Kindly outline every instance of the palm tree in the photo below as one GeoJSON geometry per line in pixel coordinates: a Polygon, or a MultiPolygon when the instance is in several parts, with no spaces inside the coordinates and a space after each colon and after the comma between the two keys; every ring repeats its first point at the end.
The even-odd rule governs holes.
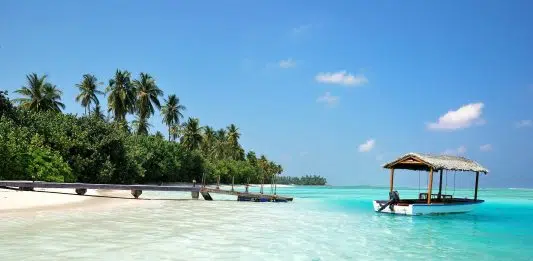
{"type": "Polygon", "coordinates": [[[162,108],[161,107],[158,97],[163,95],[163,91],[158,88],[154,79],[149,74],[145,73],[140,73],[140,79],[133,81],[133,85],[136,91],[136,108],[138,113],[141,118],[148,118],[155,113],[154,106],[158,109],[162,108]]]}
{"type": "Polygon", "coordinates": [[[152,125],[148,122],[148,118],[146,117],[142,117],[138,115],[137,115],[135,120],[133,120],[133,124],[134,132],[138,135],[148,135],[149,133],[149,129],[151,126],[152,125]]]}
{"type": "Polygon", "coordinates": [[[19,104],[22,108],[33,111],[46,111],[50,110],[58,112],[65,108],[64,104],[60,102],[61,98],[62,92],[56,88],[56,86],[51,84],[46,81],[47,75],[39,76],[35,72],[26,76],[27,80],[27,86],[23,86],[21,89],[14,91],[24,97],[13,100],[19,104]]]}
{"type": "Polygon", "coordinates": [[[60,101],[61,99],[62,91],[56,88],[56,86],[49,83],[45,83],[43,91],[44,96],[43,98],[43,102],[45,105],[46,110],[48,110],[56,112],[61,112],[61,110],[65,108],[65,105],[60,101]]]}
{"type": "Polygon", "coordinates": [[[195,150],[199,148],[201,144],[203,139],[202,134],[202,127],[200,127],[199,120],[196,118],[189,118],[185,126],[183,135],[181,139],[182,139],[181,143],[188,149],[192,151],[193,150],[195,150]]]}
{"type": "Polygon", "coordinates": [[[215,132],[215,135],[216,141],[214,145],[214,155],[216,159],[224,159],[227,155],[227,134],[226,130],[221,128],[215,132]]]}
{"type": "Polygon", "coordinates": [[[205,156],[211,156],[213,151],[214,145],[216,141],[215,132],[213,128],[209,126],[205,126],[204,129],[203,137],[202,150],[205,156]]]}
{"type": "Polygon", "coordinates": [[[169,142],[172,134],[174,141],[177,137],[176,132],[172,133],[172,126],[179,126],[180,121],[183,117],[182,112],[186,110],[185,106],[181,104],[179,98],[173,94],[168,96],[168,99],[165,100],[165,104],[162,108],[161,112],[164,123],[168,126],[169,130],[169,142]]]}
{"type": "Polygon", "coordinates": [[[97,89],[100,84],[95,76],[90,74],[85,74],[81,83],[76,84],[80,92],[76,98],[76,102],[80,102],[85,109],[85,114],[90,113],[90,107],[91,103],[100,104],[98,99],[97,94],[103,94],[103,92],[97,89]]]}
{"type": "Polygon", "coordinates": [[[46,79],[47,75],[44,75],[40,77],[35,73],[33,73],[26,76],[27,80],[27,86],[23,86],[21,89],[14,91],[20,94],[25,97],[15,99],[19,104],[22,108],[34,111],[41,111],[43,107],[42,102],[43,93],[42,92],[46,83],[46,79]]]}
{"type": "Polygon", "coordinates": [[[182,135],[184,126],[176,124],[173,124],[169,129],[169,142],[171,137],[173,141],[174,141],[180,137],[182,135]]]}
{"type": "Polygon", "coordinates": [[[239,140],[241,134],[239,133],[239,129],[233,124],[232,124],[227,127],[227,139],[228,151],[232,159],[237,160],[243,160],[244,158],[244,151],[241,147],[238,140],[239,140]]]}
{"type": "Polygon", "coordinates": [[[269,169],[269,162],[265,155],[261,155],[258,161],[258,165],[261,171],[259,179],[260,179],[261,183],[261,193],[263,193],[263,186],[264,180],[266,175],[268,175],[269,169]]]}
{"type": "Polygon", "coordinates": [[[127,112],[133,113],[135,108],[135,91],[133,85],[131,81],[131,74],[127,71],[122,71],[117,69],[114,78],[109,80],[109,85],[106,89],[106,92],[109,93],[108,100],[108,111],[113,113],[115,121],[125,121],[127,112]]]}
{"type": "Polygon", "coordinates": [[[240,137],[239,129],[237,128],[235,124],[232,124],[227,127],[228,138],[228,142],[232,145],[238,145],[238,140],[240,137]]]}
{"type": "Polygon", "coordinates": [[[165,138],[163,134],[159,131],[157,131],[154,136],[158,138],[159,139],[164,140],[165,138]]]}
{"type": "Polygon", "coordinates": [[[255,166],[253,167],[257,166],[257,157],[255,152],[253,151],[249,151],[246,156],[246,159],[250,165],[255,166]]]}
{"type": "Polygon", "coordinates": [[[99,103],[97,103],[93,111],[93,116],[102,120],[105,120],[105,117],[102,111],[101,112],[101,107],[99,103]]]}

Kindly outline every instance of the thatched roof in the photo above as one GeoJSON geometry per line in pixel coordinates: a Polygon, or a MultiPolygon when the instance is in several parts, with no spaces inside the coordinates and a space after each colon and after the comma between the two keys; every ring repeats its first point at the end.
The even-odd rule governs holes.
{"type": "Polygon", "coordinates": [[[481,172],[487,174],[488,170],[475,161],[462,157],[446,155],[435,155],[416,153],[408,153],[399,158],[398,159],[384,165],[383,167],[386,168],[417,170],[424,170],[428,171],[431,167],[434,171],[441,170],[449,170],[464,171],[481,172]]]}

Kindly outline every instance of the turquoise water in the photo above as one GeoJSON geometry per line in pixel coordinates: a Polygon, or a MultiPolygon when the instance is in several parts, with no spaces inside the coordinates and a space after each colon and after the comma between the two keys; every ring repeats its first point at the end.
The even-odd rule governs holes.
{"type": "MultiPolygon", "coordinates": [[[[295,187],[291,188],[278,188],[278,193],[296,196],[293,203],[263,203],[237,202],[228,196],[214,196],[217,201],[167,200],[127,200],[128,204],[92,210],[76,208],[65,211],[42,211],[35,215],[12,215],[2,218],[0,229],[0,254],[3,260],[252,260],[475,260],[533,260],[533,224],[533,190],[519,189],[492,189],[480,190],[479,194],[486,202],[470,213],[438,216],[397,216],[373,212],[371,200],[387,198],[387,188],[357,187],[295,187]]],[[[143,197],[152,199],[191,198],[186,194],[144,192],[143,197]]],[[[419,190],[399,189],[401,197],[415,196],[419,190]]],[[[467,190],[457,190],[454,195],[472,197],[472,192],[467,190]]]]}

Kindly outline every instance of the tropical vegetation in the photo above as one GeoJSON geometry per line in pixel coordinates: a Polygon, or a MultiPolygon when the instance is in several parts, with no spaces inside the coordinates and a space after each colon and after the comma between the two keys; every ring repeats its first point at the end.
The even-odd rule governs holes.
{"type": "Polygon", "coordinates": [[[304,175],[306,176],[299,177],[281,176],[276,178],[278,179],[275,181],[279,184],[294,185],[326,185],[327,183],[326,178],[322,177],[318,175],[304,175]]]}
{"type": "Polygon", "coordinates": [[[79,91],[75,99],[83,108],[85,112],[82,116],[64,113],[65,106],[62,100],[62,91],[48,81],[48,76],[33,73],[26,76],[26,84],[16,91],[20,98],[10,100],[6,91],[0,91],[0,173],[0,179],[17,180],[34,180],[64,182],[117,183],[121,184],[201,181],[204,175],[207,183],[214,183],[218,177],[224,183],[229,183],[234,179],[236,183],[269,183],[284,170],[281,166],[267,159],[265,155],[258,156],[252,151],[246,152],[240,144],[241,133],[235,123],[218,129],[202,124],[199,119],[191,117],[183,121],[186,108],[174,93],[163,98],[164,94],[151,75],[142,72],[135,80],[127,70],[117,70],[103,91],[99,87],[104,84],[91,74],[83,75],[80,82],[74,86],[79,91]],[[166,138],[162,132],[152,133],[150,119],[158,110],[168,131],[166,138]],[[100,99],[104,92],[107,98],[107,117],[100,103],[100,99]]]}

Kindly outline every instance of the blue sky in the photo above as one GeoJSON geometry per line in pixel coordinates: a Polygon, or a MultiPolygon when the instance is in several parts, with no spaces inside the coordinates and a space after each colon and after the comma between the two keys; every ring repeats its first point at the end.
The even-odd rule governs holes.
{"type": "MultiPolygon", "coordinates": [[[[533,103],[533,19],[530,15],[533,5],[531,1],[463,1],[459,2],[413,1],[244,1],[1,1],[0,7],[0,88],[13,92],[25,83],[25,75],[32,72],[49,75],[49,80],[63,90],[66,112],[82,114],[84,109],[73,100],[78,90],[74,87],[86,72],[94,74],[106,84],[117,68],[126,69],[136,76],[143,71],[154,76],[165,95],[176,93],[188,109],[185,116],[200,118],[201,123],[219,128],[234,123],[241,129],[243,147],[266,155],[284,166],[286,175],[320,174],[333,185],[383,185],[388,183],[388,172],[379,166],[406,152],[453,153],[475,159],[491,170],[480,182],[481,187],[532,187],[533,103]]],[[[411,185],[418,182],[418,176],[406,174],[397,178],[397,185],[411,185]]],[[[157,114],[151,120],[154,129],[167,133],[157,114]]],[[[462,175],[465,184],[470,184],[473,175],[462,175]]]]}

